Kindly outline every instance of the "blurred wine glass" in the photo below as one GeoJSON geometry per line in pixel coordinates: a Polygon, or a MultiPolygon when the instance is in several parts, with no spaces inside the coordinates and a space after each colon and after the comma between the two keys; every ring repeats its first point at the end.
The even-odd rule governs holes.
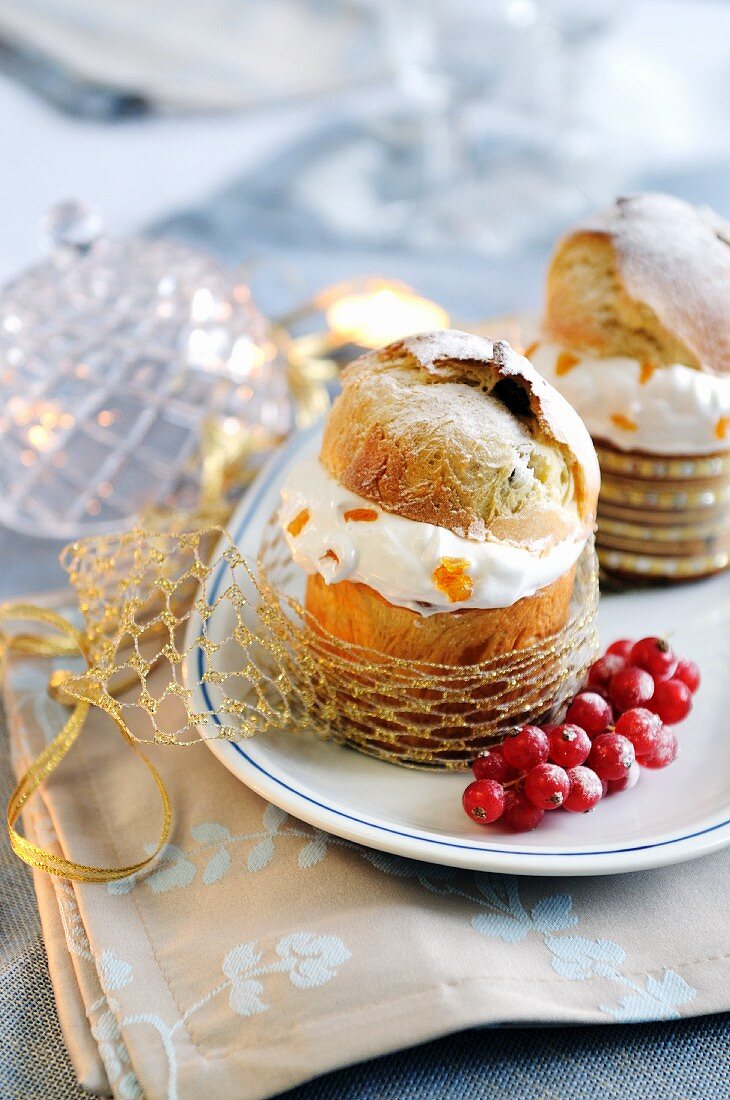
{"type": "Polygon", "coordinates": [[[333,165],[319,164],[316,187],[307,188],[326,220],[327,176],[336,179],[339,193],[346,187],[348,199],[336,208],[336,230],[372,241],[403,243],[418,247],[468,246],[489,254],[501,254],[550,234],[613,190],[609,161],[602,146],[600,122],[586,110],[582,94],[586,68],[594,48],[611,28],[622,0],[420,0],[368,0],[377,23],[386,63],[394,78],[394,97],[368,117],[364,129],[351,138],[351,151],[329,150],[333,165]]]}

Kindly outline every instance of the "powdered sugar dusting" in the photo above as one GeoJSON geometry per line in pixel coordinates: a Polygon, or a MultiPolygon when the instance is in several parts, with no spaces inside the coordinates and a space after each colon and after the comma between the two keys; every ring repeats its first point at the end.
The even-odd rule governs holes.
{"type": "Polygon", "coordinates": [[[630,296],[650,307],[665,328],[692,350],[704,371],[719,374],[730,373],[730,224],[707,207],[695,207],[675,197],[658,193],[645,193],[619,198],[612,206],[595,216],[577,230],[605,234],[613,244],[620,276],[630,296]]]}
{"type": "Polygon", "coordinates": [[[570,451],[580,468],[584,485],[584,499],[591,502],[597,493],[600,480],[598,463],[590,436],[580,417],[566,400],[543,378],[526,358],[514,351],[507,341],[499,340],[493,341],[457,330],[444,330],[410,337],[386,350],[392,352],[400,348],[413,357],[422,368],[434,373],[454,373],[448,367],[455,362],[483,365],[486,373],[493,371],[498,379],[514,379],[519,381],[529,396],[532,411],[544,433],[550,438],[570,451]]]}

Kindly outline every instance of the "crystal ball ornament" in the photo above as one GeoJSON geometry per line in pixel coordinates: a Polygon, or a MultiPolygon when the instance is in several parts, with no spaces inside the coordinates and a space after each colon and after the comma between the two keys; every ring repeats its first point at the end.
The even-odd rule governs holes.
{"type": "Polygon", "coordinates": [[[240,437],[251,466],[287,434],[292,419],[285,368],[268,324],[252,302],[248,287],[214,257],[167,239],[110,239],[102,234],[99,218],[85,208],[69,202],[51,211],[42,228],[52,248],[49,259],[23,273],[0,293],[0,523],[20,532],[66,539],[127,527],[145,508],[156,507],[195,508],[201,488],[200,442],[213,423],[221,433],[240,437]]]}

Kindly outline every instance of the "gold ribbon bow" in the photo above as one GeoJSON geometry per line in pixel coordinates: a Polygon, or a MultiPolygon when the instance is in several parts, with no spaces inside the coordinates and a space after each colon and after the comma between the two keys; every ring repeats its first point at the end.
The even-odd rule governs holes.
{"type": "MultiPolygon", "coordinates": [[[[149,759],[141,752],[130,735],[113,698],[105,693],[103,699],[90,683],[77,676],[67,694],[62,684],[68,674],[60,673],[51,678],[51,690],[60,700],[73,704],[73,711],[57,736],[32,762],[12,793],[7,809],[7,823],[11,845],[15,853],[31,867],[78,882],[105,883],[124,878],[141,870],[155,859],[166,843],[171,827],[171,805],[165,785],[160,775],[149,759]],[[163,806],[163,825],[158,842],[153,853],[137,863],[115,868],[106,868],[88,865],[65,858],[32,843],[16,830],[15,825],[24,807],[42,783],[54,770],[77,740],[92,705],[100,706],[114,720],[122,735],[147,767],[158,788],[163,806]]],[[[47,609],[27,604],[6,604],[0,606],[0,624],[13,620],[35,622],[52,628],[59,635],[0,632],[0,640],[4,655],[10,652],[47,658],[81,656],[90,664],[90,655],[85,635],[60,615],[47,609]]]]}

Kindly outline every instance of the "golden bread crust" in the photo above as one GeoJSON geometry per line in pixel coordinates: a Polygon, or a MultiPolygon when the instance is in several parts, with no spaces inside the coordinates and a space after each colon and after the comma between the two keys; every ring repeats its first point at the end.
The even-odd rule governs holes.
{"type": "Polygon", "coordinates": [[[575,567],[551,585],[505,609],[470,609],[438,613],[426,618],[409,609],[393,606],[368,585],[347,581],[327,585],[319,573],[308,577],[306,591],[306,608],[324,629],[345,642],[362,646],[396,657],[445,665],[468,666],[526,646],[561,629],[567,623],[575,575],[575,567]]]}
{"type": "Polygon", "coordinates": [[[461,536],[479,540],[489,537],[540,551],[594,523],[599,479],[597,461],[588,433],[576,413],[527,361],[506,344],[452,330],[412,337],[357,359],[343,374],[343,388],[326,421],[320,458],[326,467],[346,488],[396,514],[449,529],[461,536]]]}
{"type": "Polygon", "coordinates": [[[698,208],[669,195],[647,193],[618,199],[612,206],[566,236],[557,246],[548,272],[545,326],[548,337],[570,348],[591,351],[599,357],[626,356],[660,365],[679,363],[713,374],[730,373],[730,225],[708,208],[698,208]]]}

